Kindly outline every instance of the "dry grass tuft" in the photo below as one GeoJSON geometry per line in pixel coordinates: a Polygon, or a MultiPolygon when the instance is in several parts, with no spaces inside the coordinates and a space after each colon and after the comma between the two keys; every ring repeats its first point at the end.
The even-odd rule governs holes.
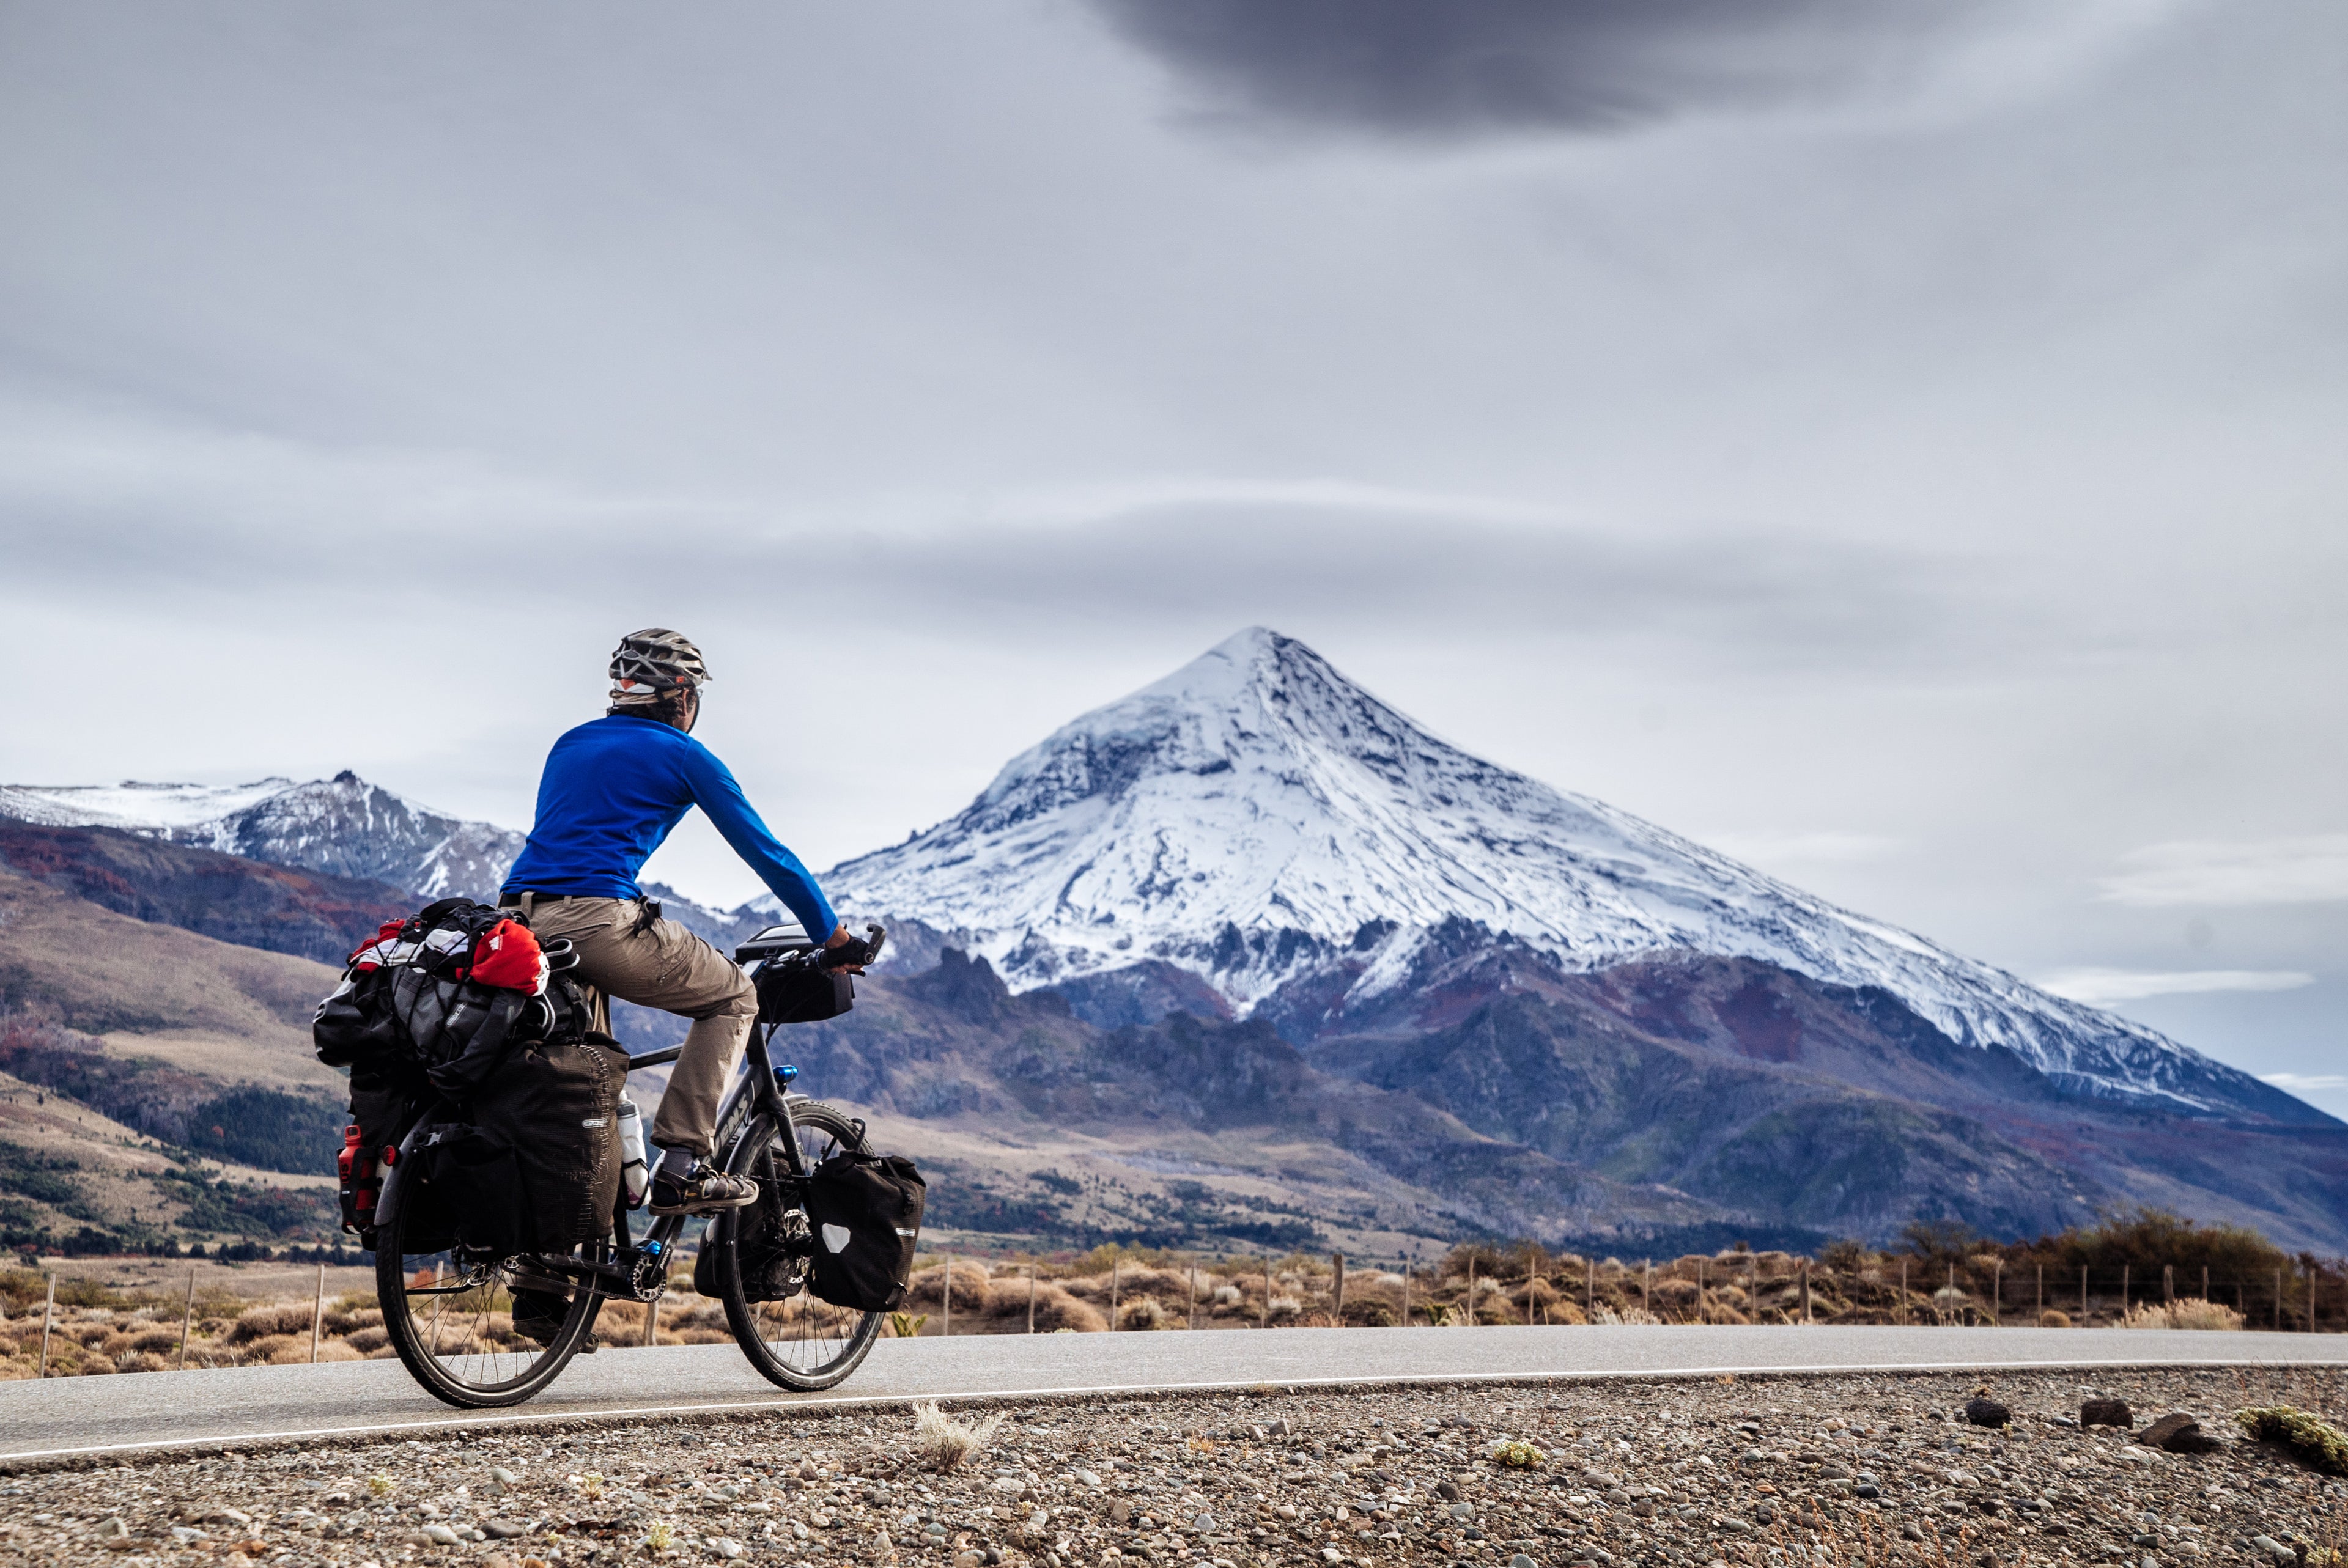
{"type": "Polygon", "coordinates": [[[934,1402],[920,1402],[913,1405],[915,1449],[922,1460],[933,1470],[942,1472],[952,1471],[983,1450],[1005,1420],[1003,1412],[995,1412],[974,1423],[962,1421],[942,1412],[934,1402]]]}
{"type": "Polygon", "coordinates": [[[2129,1309],[2117,1325],[2124,1328],[2179,1329],[2237,1331],[2244,1327],[2244,1316],[2231,1308],[2194,1296],[2166,1304],[2144,1303],[2129,1309]]]}

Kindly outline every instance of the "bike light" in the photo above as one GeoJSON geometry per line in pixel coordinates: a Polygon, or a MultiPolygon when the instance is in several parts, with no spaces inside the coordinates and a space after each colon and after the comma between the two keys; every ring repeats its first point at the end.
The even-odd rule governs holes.
{"type": "Polygon", "coordinates": [[[774,1075],[778,1083],[788,1084],[795,1081],[799,1075],[800,1070],[794,1064],[778,1064],[774,1067],[774,1075]]]}

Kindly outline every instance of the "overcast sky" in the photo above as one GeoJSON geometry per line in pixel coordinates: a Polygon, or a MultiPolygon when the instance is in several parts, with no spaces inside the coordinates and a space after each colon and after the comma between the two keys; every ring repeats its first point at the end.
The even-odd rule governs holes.
{"type": "MultiPolygon", "coordinates": [[[[1279,627],[1458,744],[1707,841],[1843,902],[2121,1010],[2348,1113],[2348,538],[2347,11],[2325,0],[954,0],[951,5],[32,5],[0,0],[0,594],[17,658],[0,779],[37,784],[361,773],[430,804],[524,826],[546,743],[597,704],[614,636],[651,622],[698,638],[716,674],[703,730],[788,843],[822,866],[958,810],[1009,754],[1251,622],[1279,627]]],[[[754,886],[705,829],[683,833],[653,870],[716,902],[754,886]]]]}

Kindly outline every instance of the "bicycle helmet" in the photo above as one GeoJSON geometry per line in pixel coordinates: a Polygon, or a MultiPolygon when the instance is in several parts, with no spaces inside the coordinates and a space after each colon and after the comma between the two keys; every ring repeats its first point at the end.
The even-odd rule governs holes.
{"type": "Polygon", "coordinates": [[[613,684],[610,701],[620,706],[653,704],[667,693],[682,688],[696,690],[710,679],[696,646],[678,632],[660,628],[650,628],[626,635],[613,652],[608,671],[613,684]]]}

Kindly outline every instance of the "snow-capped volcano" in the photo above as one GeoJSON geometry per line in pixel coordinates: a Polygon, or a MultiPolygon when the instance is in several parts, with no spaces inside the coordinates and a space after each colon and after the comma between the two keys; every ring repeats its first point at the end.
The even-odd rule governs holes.
{"type": "Polygon", "coordinates": [[[845,863],[824,878],[837,903],[961,931],[1020,989],[1159,960],[1201,977],[1243,1013],[1290,983],[1344,960],[1362,966],[1352,995],[1365,999],[1408,974],[1437,928],[1467,920],[1581,970],[1672,951],[1760,958],[1833,984],[1886,989],[1957,1042],[2005,1047],[2076,1090],[2198,1102],[2193,1086],[2236,1074],[2146,1028],[2035,989],[2015,977],[1832,905],[1621,811],[1487,763],[1447,744],[1349,682],[1306,645],[1261,628],[1242,631],[1162,681],[1077,719],[1011,762],[966,810],[901,845],[845,863]]]}
{"type": "Polygon", "coordinates": [[[277,865],[380,882],[430,898],[458,893],[479,897],[495,890],[521,847],[524,835],[489,823],[462,820],[422,806],[347,773],[299,784],[276,777],[232,786],[128,782],[115,786],[0,786],[0,815],[49,826],[100,826],[132,832],[277,865]]]}

